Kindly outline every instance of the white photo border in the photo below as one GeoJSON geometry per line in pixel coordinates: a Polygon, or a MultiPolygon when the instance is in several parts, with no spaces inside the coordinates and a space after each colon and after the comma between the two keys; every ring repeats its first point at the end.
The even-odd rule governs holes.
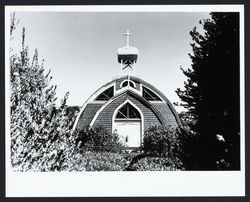
{"type": "Polygon", "coordinates": [[[5,121],[6,132],[5,136],[6,154],[6,190],[6,197],[76,197],[139,196],[238,196],[245,196],[245,85],[245,76],[244,35],[244,5],[158,5],[142,6],[138,5],[134,6],[89,6],[5,6],[5,121]],[[240,98],[241,158],[241,171],[179,171],[161,172],[145,171],[141,172],[137,171],[121,172],[28,172],[14,172],[10,163],[10,91],[9,87],[10,82],[9,51],[9,32],[10,12],[41,12],[45,11],[54,12],[151,12],[240,12],[240,98]]]}

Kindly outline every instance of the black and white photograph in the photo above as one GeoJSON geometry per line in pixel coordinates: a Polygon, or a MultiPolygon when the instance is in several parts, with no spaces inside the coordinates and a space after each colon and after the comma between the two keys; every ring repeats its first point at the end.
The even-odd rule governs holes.
{"type": "Polygon", "coordinates": [[[172,196],[212,196],[243,196],[245,192],[244,135],[244,13],[244,5],[184,6],[165,6],[5,6],[5,30],[6,134],[6,190],[9,196],[145,196],[149,195],[172,196]],[[32,194],[19,186],[25,181],[34,183],[41,180],[32,194]],[[73,183],[75,188],[72,192],[60,185],[65,179],[68,184],[73,183]],[[38,190],[48,180],[52,180],[48,187],[38,190]],[[86,182],[82,191],[78,186],[81,180],[86,182]],[[200,186],[199,182],[203,182],[204,187],[197,189],[190,188],[200,186]],[[119,188],[116,183],[123,181],[119,188]],[[52,192],[51,187],[56,187],[56,191],[52,192]],[[92,190],[95,186],[100,192],[92,190]],[[113,191],[105,186],[114,187],[113,191]],[[213,187],[208,183],[213,180],[213,187]]]}

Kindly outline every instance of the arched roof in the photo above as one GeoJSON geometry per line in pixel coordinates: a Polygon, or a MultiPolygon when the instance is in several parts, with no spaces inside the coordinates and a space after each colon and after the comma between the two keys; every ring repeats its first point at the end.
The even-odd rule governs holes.
{"type": "Polygon", "coordinates": [[[181,121],[177,113],[172,104],[164,94],[155,87],[149,83],[139,78],[131,76],[131,79],[137,81],[147,87],[154,91],[164,99],[164,100],[167,104],[174,115],[179,125],[182,125],[181,121]]]}
{"type": "Polygon", "coordinates": [[[104,108],[108,105],[113,101],[115,100],[126,93],[134,97],[142,102],[154,112],[152,113],[155,113],[159,119],[159,120],[163,125],[164,121],[164,118],[163,118],[161,113],[149,102],[146,100],[141,96],[140,96],[134,92],[130,90],[126,90],[128,91],[124,91],[118,94],[112,98],[106,103],[104,104],[100,110],[101,112],[103,107],[104,108]]]}
{"type": "MultiPolygon", "coordinates": [[[[177,113],[172,104],[164,94],[155,87],[149,83],[139,78],[134,76],[130,76],[126,75],[126,76],[119,77],[112,80],[103,85],[98,89],[90,96],[88,100],[86,100],[81,109],[77,118],[76,119],[73,129],[75,129],[75,128],[80,116],[84,109],[87,104],[94,99],[97,95],[101,93],[106,89],[111,86],[116,84],[116,82],[122,81],[128,79],[141,84],[146,87],[155,92],[164,100],[173,114],[176,120],[179,125],[182,125],[179,117],[177,113]]],[[[157,113],[157,109],[150,104],[150,102],[146,101],[143,97],[140,97],[140,99],[142,98],[142,100],[146,103],[150,105],[150,109],[151,107],[155,113],[159,114],[157,113]]],[[[137,94],[133,93],[131,94],[135,95],[137,94]]],[[[139,97],[138,95],[137,98],[139,98],[139,97]]],[[[162,115],[158,116],[161,117],[161,116],[162,115]]],[[[116,97],[115,95],[114,98],[116,97]]]]}

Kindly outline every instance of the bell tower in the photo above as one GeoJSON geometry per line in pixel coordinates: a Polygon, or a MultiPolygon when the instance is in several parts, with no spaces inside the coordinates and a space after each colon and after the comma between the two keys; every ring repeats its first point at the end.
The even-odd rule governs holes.
{"type": "Polygon", "coordinates": [[[118,61],[120,64],[121,71],[121,75],[122,75],[126,74],[131,75],[135,74],[135,63],[137,62],[138,54],[138,49],[129,45],[129,36],[133,34],[129,32],[129,30],[128,29],[126,33],[123,34],[126,36],[127,42],[126,46],[119,48],[117,52],[118,54],[118,61]]]}

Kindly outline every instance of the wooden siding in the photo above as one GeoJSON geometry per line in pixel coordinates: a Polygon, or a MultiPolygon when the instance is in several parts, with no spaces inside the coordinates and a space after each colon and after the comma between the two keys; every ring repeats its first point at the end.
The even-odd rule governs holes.
{"type": "Polygon", "coordinates": [[[100,108],[103,104],[95,103],[91,103],[87,104],[84,110],[81,114],[77,124],[76,128],[81,129],[86,126],[88,126],[94,117],[96,113],[100,108]]]}
{"type": "Polygon", "coordinates": [[[178,125],[178,120],[177,122],[176,118],[170,108],[167,103],[152,103],[152,104],[162,115],[163,116],[165,125],[170,125],[174,127],[177,127],[178,125]]]}
{"type": "Polygon", "coordinates": [[[115,110],[115,109],[125,101],[128,99],[129,100],[135,104],[142,112],[144,117],[144,130],[153,125],[159,125],[161,124],[158,118],[155,114],[150,108],[146,106],[140,101],[132,96],[131,96],[126,93],[114,100],[105,107],[101,112],[95,121],[93,125],[94,126],[102,125],[110,132],[112,132],[112,117],[115,110]]]}
{"type": "MultiPolygon", "coordinates": [[[[114,100],[107,105],[99,115],[92,126],[100,125],[104,125],[110,132],[112,129],[112,116],[116,108],[127,98],[131,101],[138,107],[140,108],[144,116],[144,130],[146,130],[149,126],[153,125],[157,125],[162,123],[168,125],[175,126],[182,125],[178,115],[170,101],[166,97],[166,96],[153,86],[139,78],[130,75],[130,80],[136,83],[136,89],[140,91],[140,84],[147,87],[158,94],[164,101],[163,103],[159,103],[149,102],[142,98],[139,92],[137,96],[126,93],[125,91],[123,95],[117,95],[118,97],[114,97],[114,100]]],[[[75,128],[82,128],[89,125],[100,108],[104,103],[95,103],[89,102],[83,110],[78,119],[75,128]]],[[[114,84],[116,90],[119,90],[121,82],[128,79],[128,76],[123,76],[125,77],[117,78],[111,81],[104,85],[95,92],[92,96],[99,91],[106,86],[109,86],[110,84],[114,84]]]]}

